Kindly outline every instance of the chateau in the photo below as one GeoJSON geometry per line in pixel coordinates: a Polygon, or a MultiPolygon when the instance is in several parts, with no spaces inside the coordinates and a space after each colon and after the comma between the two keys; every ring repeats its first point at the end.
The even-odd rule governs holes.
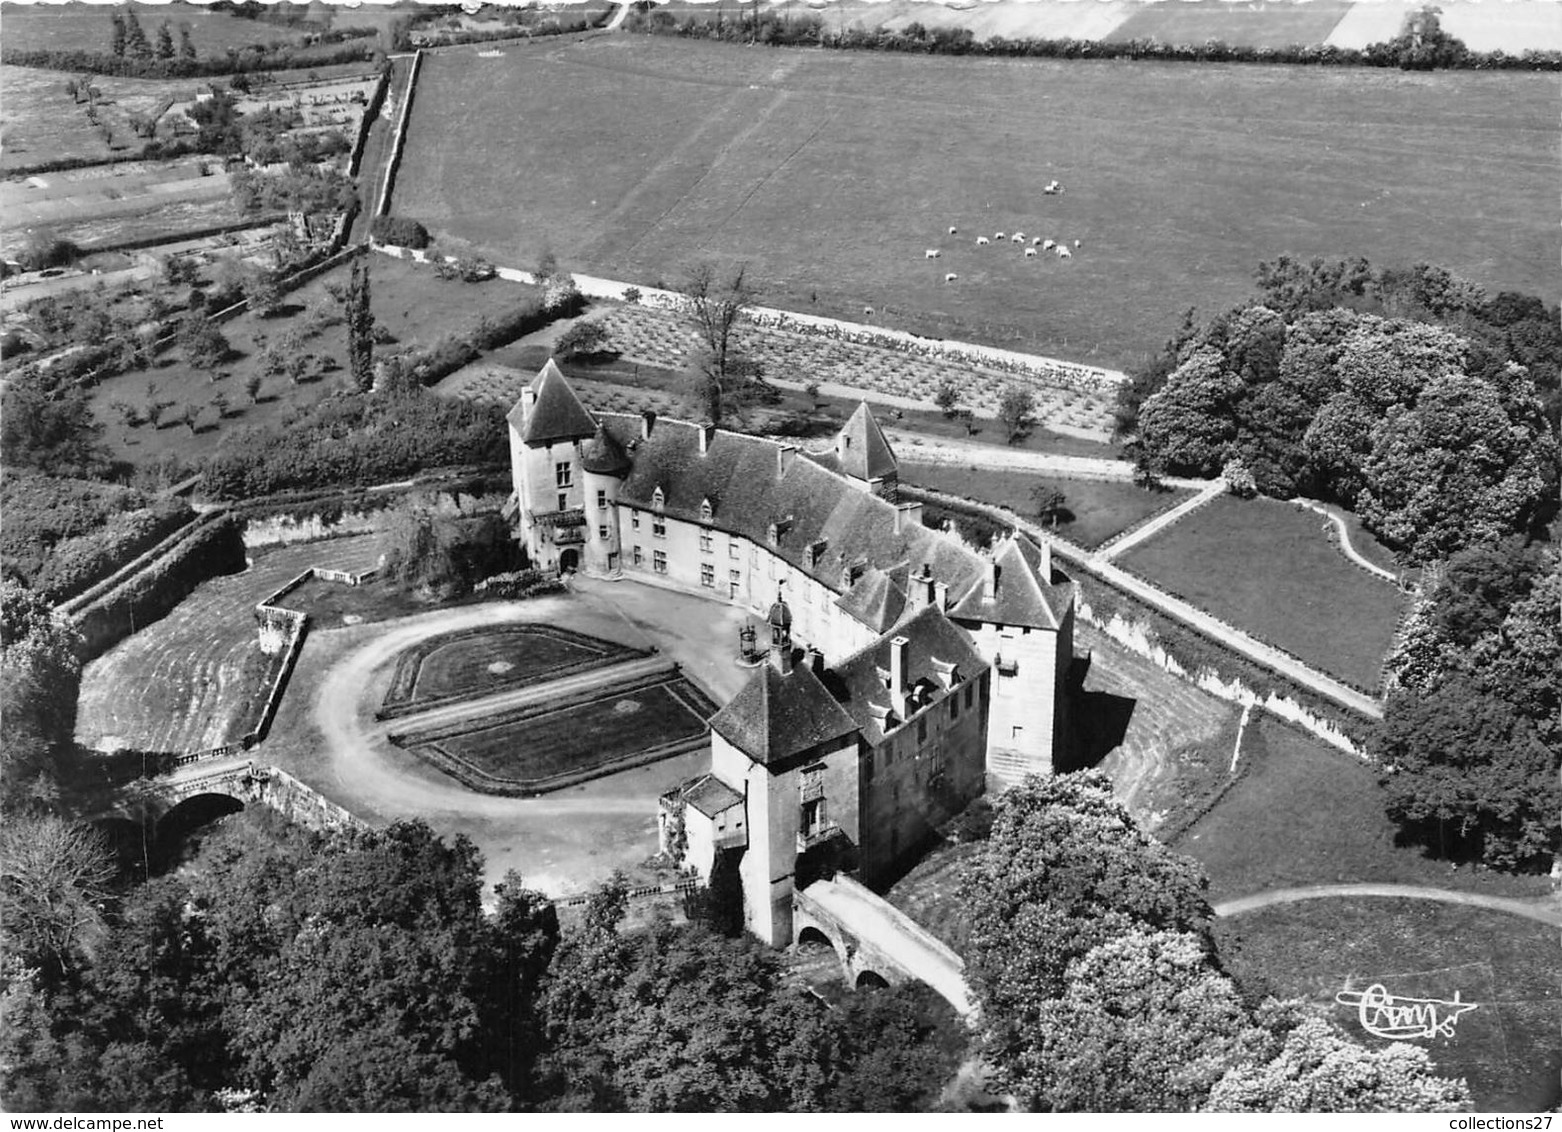
{"type": "Polygon", "coordinates": [[[1066,727],[1064,684],[1072,654],[1074,586],[1053,580],[1049,549],[1012,534],[984,554],[922,523],[921,504],[900,501],[895,454],[865,403],[859,406],[826,453],[809,454],[787,444],[647,414],[592,414],[550,360],[508,416],[514,490],[511,516],[534,565],[611,579],[624,577],[695,592],[750,609],[764,621],[768,650],[741,691],[711,719],[711,769],[664,795],[659,816],[663,844],[708,879],[717,867],[737,865],[749,931],[779,947],[792,942],[792,893],[824,870],[849,868],[869,886],[894,879],[945,821],[984,791],[1051,768],[1066,727]]]}

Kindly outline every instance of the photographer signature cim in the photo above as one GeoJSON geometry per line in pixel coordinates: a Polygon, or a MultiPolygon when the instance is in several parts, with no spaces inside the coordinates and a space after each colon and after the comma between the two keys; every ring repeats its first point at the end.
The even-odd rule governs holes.
{"type": "Polygon", "coordinates": [[[1457,1023],[1464,1014],[1477,1009],[1478,1004],[1463,1002],[1457,990],[1453,1001],[1392,996],[1383,984],[1373,984],[1362,991],[1341,991],[1334,997],[1337,1004],[1357,1008],[1359,1024],[1372,1036],[1389,1040],[1416,1038],[1453,1037],[1457,1023]]]}

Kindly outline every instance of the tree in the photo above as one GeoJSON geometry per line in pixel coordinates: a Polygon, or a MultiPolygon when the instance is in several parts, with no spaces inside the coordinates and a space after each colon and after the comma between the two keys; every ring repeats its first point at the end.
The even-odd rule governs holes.
{"type": "Polygon", "coordinates": [[[172,32],[169,21],[165,20],[159,25],[157,36],[156,57],[165,60],[174,58],[175,50],[172,32]]]}
{"type": "Polygon", "coordinates": [[[1244,389],[1241,379],[1228,370],[1220,350],[1206,345],[1196,350],[1170,374],[1161,389],[1143,402],[1138,415],[1140,445],[1172,471],[1205,476],[1215,475],[1228,456],[1229,449],[1236,436],[1235,405],[1244,389]]]}
{"type": "Polygon", "coordinates": [[[109,12],[112,24],[111,53],[116,57],[123,57],[126,52],[126,39],[127,33],[125,21],[119,10],[115,9],[109,12]]]}
{"type": "Polygon", "coordinates": [[[268,318],[277,313],[282,303],[283,293],[276,273],[261,268],[251,272],[244,278],[243,291],[251,311],[261,318],[268,318]]]}
{"type": "Polygon", "coordinates": [[[229,397],[220,391],[211,396],[210,404],[219,422],[227,416],[230,405],[229,397]]]}
{"type": "Polygon", "coordinates": [[[952,417],[959,402],[959,390],[953,381],[947,380],[941,383],[935,394],[934,402],[946,418],[952,417]]]}
{"type": "Polygon", "coordinates": [[[178,333],[178,341],[188,364],[197,369],[211,369],[220,364],[230,353],[231,348],[227,339],[203,312],[191,312],[182,320],[178,333]]]}
{"type": "Polygon", "coordinates": [[[91,829],[56,816],[11,813],[0,829],[0,920],[8,953],[58,979],[83,961],[104,930],[101,906],[114,870],[102,837],[91,829]]]}
{"type": "Polygon", "coordinates": [[[1061,518],[1068,510],[1066,497],[1063,491],[1053,485],[1043,483],[1033,486],[1031,493],[1031,501],[1038,516],[1055,527],[1061,518]]]}
{"type": "Polygon", "coordinates": [[[373,348],[374,344],[372,305],[369,268],[361,256],[354,261],[347,291],[344,300],[347,329],[350,377],[359,392],[366,392],[373,388],[374,380],[373,348]]]}
{"type": "Polygon", "coordinates": [[[999,420],[1006,426],[1009,443],[1013,443],[1027,435],[1032,424],[1035,404],[1033,394],[1028,388],[1015,384],[1005,385],[1001,395],[998,412],[999,420]]]}
{"type": "Polygon", "coordinates": [[[182,62],[194,62],[197,56],[197,52],[192,40],[190,26],[182,22],[179,26],[179,57],[182,62]]]}
{"type": "Polygon", "coordinates": [[[153,51],[134,11],[127,8],[124,15],[126,34],[125,54],[133,58],[143,61],[151,59],[153,51]]]}
{"type": "Polygon", "coordinates": [[[685,300],[685,309],[704,349],[709,374],[719,385],[727,381],[732,353],[732,338],[734,327],[744,311],[756,302],[757,294],[747,278],[747,264],[740,264],[725,276],[710,262],[699,262],[688,269],[679,288],[685,300]]]}
{"type": "Polygon", "coordinates": [[[597,321],[580,321],[571,326],[558,340],[555,346],[555,352],[564,359],[587,358],[608,353],[611,349],[611,335],[606,326],[597,321]]]}
{"type": "Polygon", "coordinates": [[[258,404],[259,396],[263,383],[262,375],[257,372],[251,372],[245,379],[243,385],[244,392],[251,404],[258,404]]]}
{"type": "Polygon", "coordinates": [[[436,514],[432,499],[421,496],[410,496],[398,506],[384,512],[380,524],[386,546],[383,569],[387,577],[413,589],[443,591],[455,588],[461,581],[457,560],[459,532],[453,521],[436,514]]]}
{"type": "Polygon", "coordinates": [[[1028,779],[998,799],[991,836],[971,858],[960,888],[969,932],[965,950],[967,978],[980,1003],[989,1051],[1002,1072],[1012,1071],[1026,1051],[1039,1002],[1062,994],[1068,962],[1134,928],[1201,933],[1211,912],[1204,895],[1205,881],[1196,864],[1145,836],[1112,793],[1110,781],[1097,772],[1028,779]]]}
{"type": "Polygon", "coordinates": [[[1278,1112],[1378,1112],[1421,1113],[1471,1111],[1472,1101],[1465,1081],[1437,1077],[1428,1051],[1407,1043],[1394,1043],[1371,1051],[1349,1040],[1320,1018],[1307,1018],[1290,1031],[1268,1060],[1235,1065],[1213,1086],[1206,1111],[1263,1113],[1278,1112]]]}
{"type": "Polygon", "coordinates": [[[949,1081],[964,1055],[968,1040],[961,1021],[946,1001],[924,983],[910,982],[887,988],[860,990],[841,1001],[830,1019],[835,1046],[832,1055],[839,1071],[824,1102],[826,1112],[931,1112],[945,1084],[949,1081]]]}
{"type": "Polygon", "coordinates": [[[188,428],[193,437],[199,430],[199,410],[193,404],[186,404],[181,408],[177,420],[188,428]]]}
{"type": "Polygon", "coordinates": [[[1402,23],[1400,35],[1380,46],[1403,70],[1427,70],[1458,66],[1469,53],[1465,43],[1442,29],[1440,21],[1441,9],[1431,5],[1426,5],[1407,15],[1402,23]]]}
{"type": "Polygon", "coordinates": [[[104,474],[109,468],[109,457],[101,441],[102,427],[95,418],[85,390],[77,384],[55,387],[30,368],[10,376],[0,393],[0,456],[8,467],[40,468],[53,474],[89,478],[104,474]]]}
{"type": "Polygon", "coordinates": [[[1251,1021],[1237,985],[1215,969],[1203,939],[1184,933],[1135,930],[1100,944],[1069,965],[1063,994],[1041,1005],[1018,1060],[1007,1077],[1025,1107],[1047,1111],[1190,1111],[1198,1108],[1246,1044],[1251,1021]]]}
{"type": "Polygon", "coordinates": [[[1434,378],[1421,392],[1412,408],[1391,408],[1386,419],[1375,429],[1371,453],[1362,467],[1364,485],[1357,504],[1364,523],[1387,541],[1401,548],[1409,561],[1419,563],[1444,557],[1468,545],[1496,540],[1527,530],[1548,486],[1543,467],[1557,463],[1555,439],[1515,425],[1504,411],[1498,392],[1483,381],[1454,373],[1434,378]]]}

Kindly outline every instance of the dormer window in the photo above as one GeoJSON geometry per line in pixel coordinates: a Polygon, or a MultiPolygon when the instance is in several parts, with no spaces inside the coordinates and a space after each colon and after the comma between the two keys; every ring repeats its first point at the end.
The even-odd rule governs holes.
{"type": "Polygon", "coordinates": [[[793,519],[789,516],[782,520],[770,523],[768,531],[768,538],[770,545],[777,546],[782,538],[792,526],[793,519]]]}
{"type": "Polygon", "coordinates": [[[653,492],[651,500],[652,507],[655,511],[660,512],[664,510],[665,504],[665,493],[659,485],[653,492]]]}
{"type": "Polygon", "coordinates": [[[816,540],[805,549],[805,561],[808,569],[813,570],[817,568],[825,552],[826,544],[824,540],[816,540]]]}
{"type": "Polygon", "coordinates": [[[714,509],[711,500],[707,497],[702,500],[700,507],[700,521],[707,523],[712,522],[714,515],[714,509]]]}

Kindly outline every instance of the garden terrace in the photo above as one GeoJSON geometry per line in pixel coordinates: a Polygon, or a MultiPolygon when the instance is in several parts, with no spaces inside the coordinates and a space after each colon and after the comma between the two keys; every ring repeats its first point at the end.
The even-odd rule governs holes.
{"type": "Polygon", "coordinates": [[[1408,601],[1396,586],[1350,562],[1337,547],[1332,524],[1311,510],[1269,499],[1242,500],[1229,496],[1218,498],[1123,555],[1120,566],[1364,692],[1375,693],[1381,682],[1383,664],[1408,601]]]}
{"type": "Polygon", "coordinates": [[[393,718],[453,702],[483,697],[502,691],[534,685],[630,659],[647,657],[649,653],[561,628],[538,624],[479,627],[431,637],[399,655],[390,685],[377,718],[393,718]]]}
{"type": "Polygon", "coordinates": [[[902,482],[1003,507],[1021,515],[1034,516],[1037,511],[1032,492],[1039,488],[1061,491],[1066,499],[1066,509],[1056,525],[1057,534],[1091,551],[1115,536],[1128,531],[1188,499],[1194,493],[1184,489],[1149,490],[1127,482],[1073,479],[1017,471],[944,464],[919,464],[902,451],[900,464],[902,482]]]}
{"type": "Polygon", "coordinates": [[[484,247],[498,263],[527,266],[550,248],[568,268],[646,285],[669,280],[692,258],[747,264],[767,306],[858,320],[868,306],[893,328],[1011,347],[1121,369],[1155,353],[1189,304],[1205,312],[1227,309],[1251,295],[1255,264],[1286,250],[1304,261],[1348,253],[1383,263],[1437,262],[1490,290],[1543,291],[1562,247],[1553,225],[1554,81],[1547,74],[1468,72],[1427,75],[1396,70],[987,59],[751,48],[661,37],[615,36],[508,46],[494,59],[461,49],[425,60],[393,211],[484,247]],[[1020,230],[1083,243],[1070,262],[1025,258],[1010,244],[975,247],[975,233],[1020,230]],[[1036,186],[1062,180],[1066,194],[1043,197],[1036,186]]]}
{"type": "Polygon", "coordinates": [[[260,654],[253,608],[256,603],[311,566],[353,571],[365,570],[377,562],[380,548],[372,535],[258,552],[249,571],[206,581],[164,618],[144,627],[87,665],[83,672],[76,729],[79,744],[101,750],[123,748],[152,752],[183,752],[213,748],[236,742],[255,725],[281,658],[260,654]]]}
{"type": "Polygon", "coordinates": [[[556,699],[418,733],[394,734],[389,738],[476,791],[505,795],[529,795],[547,792],[635,766],[698,750],[708,743],[708,722],[717,706],[686,678],[659,673],[612,687],[599,685],[562,702],[556,699]]]}

